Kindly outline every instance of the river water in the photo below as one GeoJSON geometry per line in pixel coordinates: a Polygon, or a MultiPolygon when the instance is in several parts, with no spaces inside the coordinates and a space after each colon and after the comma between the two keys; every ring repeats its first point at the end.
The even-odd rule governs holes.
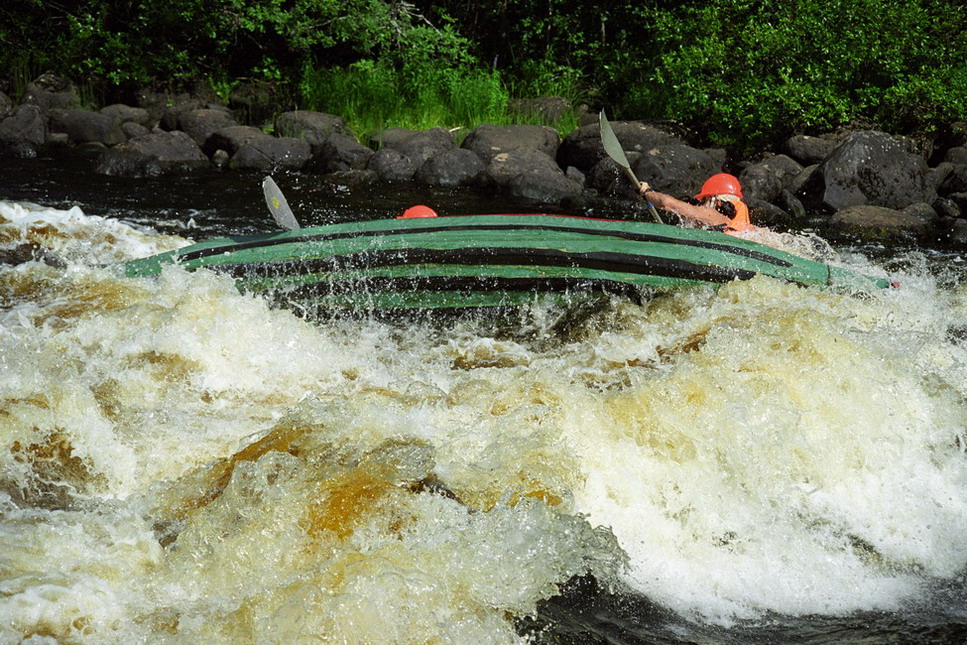
{"type": "MultiPolygon", "coordinates": [[[[902,288],[867,294],[825,292],[759,279],[656,296],[639,305],[616,298],[482,316],[308,319],[237,291],[227,277],[170,267],[157,279],[120,279],[113,265],[215,235],[271,230],[257,175],[213,173],[181,178],[126,180],[94,176],[83,158],[2,163],[0,182],[0,252],[29,244],[58,261],[0,264],[0,643],[229,643],[262,642],[407,643],[960,643],[967,639],[967,264],[957,251],[836,247],[835,263],[901,281],[902,288]]],[[[416,201],[446,212],[534,212],[537,208],[464,191],[382,187],[352,192],[334,189],[308,176],[276,177],[304,224],[395,215],[416,201]]]]}

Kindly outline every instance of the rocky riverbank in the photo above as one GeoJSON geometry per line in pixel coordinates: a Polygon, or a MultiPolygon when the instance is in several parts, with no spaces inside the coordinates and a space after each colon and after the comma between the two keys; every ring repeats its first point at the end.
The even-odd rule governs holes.
{"type": "MultiPolygon", "coordinates": [[[[136,105],[110,105],[96,110],[82,109],[76,90],[60,79],[43,77],[29,86],[19,104],[0,93],[0,156],[27,158],[81,145],[97,152],[96,172],[113,176],[140,177],[184,173],[211,166],[262,173],[288,171],[321,174],[329,181],[359,189],[376,182],[413,182],[434,186],[476,186],[547,204],[549,210],[563,203],[572,207],[625,200],[628,211],[641,212],[629,182],[603,152],[596,122],[589,123],[561,138],[555,129],[540,125],[480,126],[465,134],[438,128],[422,131],[388,129],[361,143],[339,116],[309,111],[287,111],[275,114],[267,129],[243,124],[235,111],[208,98],[144,93],[136,105]]],[[[611,123],[639,178],[673,195],[691,195],[709,175],[724,170],[739,175],[755,223],[781,227],[815,225],[818,216],[825,231],[870,240],[912,240],[934,244],[967,244],[967,123],[951,124],[943,136],[909,138],[871,129],[855,129],[817,136],[793,136],[779,149],[744,160],[729,159],[725,149],[699,147],[691,136],[672,125],[635,122],[611,123]]]]}

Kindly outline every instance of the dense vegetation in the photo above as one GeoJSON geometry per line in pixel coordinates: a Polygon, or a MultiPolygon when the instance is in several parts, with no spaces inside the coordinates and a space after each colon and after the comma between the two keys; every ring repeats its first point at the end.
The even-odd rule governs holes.
{"type": "Polygon", "coordinates": [[[933,129],[945,122],[967,119],[967,12],[947,0],[609,0],[597,4],[570,0],[444,0],[435,2],[384,0],[15,0],[0,9],[0,53],[11,93],[21,92],[29,79],[48,70],[82,83],[93,100],[123,100],[141,86],[170,86],[202,79],[224,97],[244,79],[267,80],[283,88],[292,106],[337,112],[362,131],[382,125],[472,125],[484,121],[500,123],[514,118],[506,111],[507,98],[555,94],[609,108],[616,118],[675,119],[707,135],[713,143],[753,148],[794,132],[811,132],[862,120],[896,132],[933,129]]]}

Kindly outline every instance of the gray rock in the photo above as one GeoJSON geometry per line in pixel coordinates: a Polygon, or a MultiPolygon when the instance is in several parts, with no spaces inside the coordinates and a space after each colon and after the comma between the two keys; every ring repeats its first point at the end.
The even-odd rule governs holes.
{"type": "Polygon", "coordinates": [[[179,128],[191,137],[199,146],[204,147],[209,137],[218,131],[238,124],[230,112],[220,109],[203,108],[183,111],[179,115],[178,120],[179,128]]]}
{"type": "MultiPolygon", "coordinates": [[[[605,154],[601,143],[599,125],[595,122],[572,131],[563,140],[558,150],[557,160],[562,167],[573,166],[585,172],[589,171],[605,154]]],[[[610,124],[625,153],[632,152],[643,153],[651,149],[675,145],[681,145],[685,143],[683,139],[658,127],[637,122],[611,122],[610,124]]]]}
{"type": "Polygon", "coordinates": [[[883,132],[873,131],[859,131],[848,136],[829,156],[821,165],[825,186],[822,201],[830,208],[840,210],[853,206],[866,204],[895,209],[919,202],[931,203],[937,196],[926,180],[927,170],[926,164],[922,157],[909,151],[906,142],[883,132]]]}
{"type": "Polygon", "coordinates": [[[834,139],[804,135],[796,135],[787,140],[785,147],[791,157],[804,165],[808,165],[821,163],[836,147],[839,144],[834,139]]]}
{"type": "Polygon", "coordinates": [[[116,176],[143,177],[189,172],[209,165],[208,159],[194,141],[186,133],[179,131],[156,131],[144,137],[133,139],[107,150],[101,156],[96,171],[101,174],[116,176]]]}
{"type": "Polygon", "coordinates": [[[568,178],[561,172],[553,173],[534,171],[528,171],[515,176],[505,187],[513,196],[545,203],[558,203],[564,200],[578,197],[582,191],[580,186],[568,178]]]}
{"type": "Polygon", "coordinates": [[[390,148],[402,153],[416,163],[419,168],[431,158],[456,147],[451,133],[443,128],[434,128],[423,131],[390,130],[382,132],[382,144],[384,148],[390,148]]]}
{"type": "Polygon", "coordinates": [[[917,237],[929,233],[937,214],[927,205],[925,210],[919,206],[906,210],[900,210],[866,204],[849,207],[836,212],[829,220],[830,227],[835,231],[856,235],[865,240],[881,240],[900,239],[911,236],[917,237]]]}
{"type": "Polygon", "coordinates": [[[943,160],[955,164],[967,165],[967,147],[963,146],[956,146],[948,149],[943,160]]]}
{"type": "Polygon", "coordinates": [[[42,75],[27,85],[22,100],[22,104],[36,106],[45,113],[53,109],[71,109],[80,107],[80,99],[75,87],[72,83],[48,72],[42,75]]]}
{"type": "Polygon", "coordinates": [[[752,166],[763,168],[771,172],[781,180],[784,189],[790,181],[801,173],[803,169],[802,165],[787,155],[781,154],[767,156],[752,166]]]}
{"type": "MultiPolygon", "coordinates": [[[[174,103],[164,105],[158,118],[160,128],[164,130],[185,130],[181,120],[183,114],[197,110],[213,110],[223,112],[230,115],[230,111],[226,107],[218,105],[214,105],[204,100],[197,98],[190,98],[181,97],[174,103]]],[[[152,110],[152,107],[147,107],[149,114],[152,110]]]]}
{"type": "Polygon", "coordinates": [[[701,150],[680,144],[670,144],[646,150],[632,162],[632,168],[637,178],[648,183],[657,190],[677,196],[695,195],[707,178],[721,170],[713,158],[701,150]]]}
{"type": "Polygon", "coordinates": [[[272,136],[253,126],[233,125],[215,131],[209,136],[202,147],[203,152],[210,157],[220,150],[227,152],[229,156],[233,155],[243,146],[257,139],[272,139],[272,136]]]}
{"type": "Polygon", "coordinates": [[[131,122],[136,123],[146,128],[151,128],[152,120],[147,109],[123,104],[114,104],[103,107],[99,111],[100,113],[106,115],[121,124],[131,122]]]}
{"type": "Polygon", "coordinates": [[[945,160],[939,164],[934,168],[929,169],[927,173],[926,179],[929,185],[934,188],[934,190],[939,191],[944,182],[954,169],[954,164],[945,160]]]}
{"type": "Polygon", "coordinates": [[[377,173],[381,180],[388,182],[403,182],[410,181],[418,168],[416,163],[404,154],[391,148],[384,148],[377,151],[370,159],[367,168],[377,173]]]}
{"type": "Polygon", "coordinates": [[[784,209],[777,205],[770,202],[753,197],[746,197],[744,200],[749,208],[751,221],[755,226],[774,227],[787,227],[795,224],[795,217],[784,209]]]}
{"type": "Polygon", "coordinates": [[[739,177],[745,199],[755,198],[773,203],[784,189],[782,179],[768,167],[762,164],[755,164],[747,167],[741,172],[739,177]]]}
{"type": "Polygon", "coordinates": [[[360,144],[354,137],[333,133],[316,148],[312,160],[307,169],[314,172],[329,173],[350,170],[361,170],[365,169],[374,153],[371,149],[360,144]]]}
{"type": "Polygon", "coordinates": [[[454,148],[431,158],[420,167],[414,175],[414,179],[427,185],[448,186],[453,186],[469,184],[475,181],[484,170],[484,163],[470,150],[454,148]]]}
{"type": "Polygon", "coordinates": [[[128,139],[117,122],[110,116],[96,112],[78,109],[51,109],[48,114],[48,127],[51,132],[59,132],[67,134],[71,144],[101,143],[107,146],[113,146],[124,142],[128,139]]]}
{"type": "Polygon", "coordinates": [[[312,146],[313,154],[317,153],[320,146],[333,133],[348,136],[353,136],[352,132],[341,117],[325,113],[313,111],[289,111],[278,115],[275,119],[275,131],[279,136],[305,139],[312,146]]]}
{"type": "Polygon", "coordinates": [[[955,201],[951,199],[942,197],[938,197],[931,205],[940,217],[947,218],[959,218],[963,214],[955,201]]]}
{"type": "Polygon", "coordinates": [[[786,189],[794,195],[799,196],[804,196],[808,194],[821,193],[823,188],[823,180],[819,163],[805,167],[797,176],[789,179],[786,185],[786,189]]]}
{"type": "Polygon", "coordinates": [[[311,146],[306,140],[292,137],[255,137],[245,142],[230,158],[228,165],[232,169],[254,170],[271,173],[280,170],[300,170],[305,166],[311,157],[311,146]]]}
{"type": "Polygon", "coordinates": [[[956,192],[948,195],[947,194],[947,198],[951,200],[957,207],[962,213],[967,213],[967,192],[956,192]]]}
{"type": "Polygon", "coordinates": [[[950,169],[946,176],[940,184],[937,191],[942,195],[947,195],[954,193],[967,192],[967,165],[954,164],[950,164],[950,169]]]}
{"type": "Polygon", "coordinates": [[[536,172],[541,174],[565,176],[555,161],[542,152],[528,148],[524,148],[508,152],[504,152],[496,155],[486,167],[486,175],[496,184],[502,186],[509,185],[517,176],[530,172],[536,172]]]}
{"type": "Polygon", "coordinates": [[[796,220],[802,220],[806,218],[807,212],[801,201],[789,190],[783,189],[774,203],[796,220]]]}
{"type": "Polygon", "coordinates": [[[14,158],[31,158],[36,157],[41,148],[45,145],[48,133],[46,120],[40,108],[35,105],[22,105],[14,109],[13,113],[0,121],[0,153],[14,158]]]}
{"type": "Polygon", "coordinates": [[[488,163],[498,154],[526,148],[540,151],[554,159],[560,143],[560,137],[557,131],[547,126],[529,125],[513,125],[505,126],[481,125],[474,129],[463,142],[461,147],[473,151],[484,163],[488,163]]]}
{"type": "Polygon", "coordinates": [[[952,222],[947,235],[950,243],[963,246],[967,244],[967,219],[957,219],[952,222]]]}
{"type": "Polygon", "coordinates": [[[150,134],[150,130],[143,125],[130,121],[121,124],[120,127],[127,139],[139,138],[150,134]]]}

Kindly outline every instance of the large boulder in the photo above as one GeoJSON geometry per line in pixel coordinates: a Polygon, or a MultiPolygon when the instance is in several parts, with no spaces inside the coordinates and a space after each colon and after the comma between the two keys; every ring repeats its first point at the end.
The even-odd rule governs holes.
{"type": "MultiPolygon", "coordinates": [[[[595,122],[581,127],[573,131],[566,136],[558,149],[557,160],[562,167],[573,166],[587,173],[605,154],[601,142],[599,125],[595,122]]],[[[611,122],[611,126],[623,149],[627,152],[643,153],[652,149],[670,145],[681,145],[685,143],[683,139],[659,127],[638,122],[611,122]]]]}
{"type": "Polygon", "coordinates": [[[95,172],[102,174],[116,176],[145,177],[186,172],[209,166],[209,160],[190,136],[180,131],[156,131],[144,137],[133,139],[107,150],[102,154],[95,172]]]}
{"type": "Polygon", "coordinates": [[[279,136],[305,139],[311,146],[315,155],[323,143],[329,138],[330,134],[338,134],[346,136],[353,136],[352,132],[341,117],[325,113],[313,111],[290,111],[278,115],[275,119],[275,131],[279,136]]]}
{"type": "Polygon", "coordinates": [[[786,141],[785,147],[791,157],[804,165],[808,165],[821,163],[836,147],[838,143],[836,139],[831,137],[818,137],[806,135],[796,135],[786,141]]]}
{"type": "Polygon", "coordinates": [[[111,104],[100,109],[99,112],[113,119],[120,124],[132,122],[149,129],[152,124],[151,114],[146,108],[130,106],[125,104],[111,104]]]}
{"type": "Polygon", "coordinates": [[[749,166],[762,168],[770,172],[780,179],[784,188],[786,188],[791,180],[801,173],[803,169],[802,165],[790,157],[784,154],[775,154],[773,155],[768,155],[759,161],[749,166]]]}
{"type": "Polygon", "coordinates": [[[109,115],[80,109],[54,109],[49,111],[48,118],[48,127],[50,132],[67,134],[70,144],[100,143],[106,146],[113,146],[124,142],[127,138],[117,121],[109,115]]]}
{"type": "Polygon", "coordinates": [[[354,137],[333,133],[317,147],[313,148],[315,152],[311,163],[307,169],[315,172],[328,173],[352,170],[361,170],[366,169],[368,163],[374,152],[369,148],[360,144],[354,137]]]}
{"type": "Polygon", "coordinates": [[[484,163],[470,150],[455,148],[446,151],[427,160],[417,171],[414,176],[414,180],[428,185],[447,186],[453,186],[469,184],[475,181],[484,170],[484,163]]]}
{"type": "Polygon", "coordinates": [[[230,168],[244,170],[255,170],[269,173],[281,170],[300,170],[305,166],[311,157],[311,146],[306,140],[292,137],[281,137],[263,136],[250,138],[232,155],[228,163],[230,168]]]}
{"type": "Polygon", "coordinates": [[[927,204],[913,204],[901,210],[865,204],[848,207],[837,212],[829,219],[829,226],[834,232],[852,235],[868,241],[880,241],[910,239],[912,237],[922,237],[931,231],[937,218],[935,211],[927,204]]]}
{"type": "MultiPolygon", "coordinates": [[[[584,178],[586,187],[596,190],[602,195],[613,198],[628,199],[635,199],[638,195],[637,188],[619,165],[606,155],[594,165],[584,178]]],[[[568,170],[573,172],[574,167],[569,165],[568,170]]]]}
{"type": "Polygon", "coordinates": [[[205,154],[211,157],[219,150],[226,152],[231,157],[243,146],[257,139],[272,139],[272,136],[253,126],[232,125],[216,131],[206,139],[202,149],[205,154]]]}
{"type": "Polygon", "coordinates": [[[187,134],[201,147],[205,145],[208,138],[218,131],[238,124],[231,112],[224,109],[201,108],[181,112],[178,118],[178,128],[187,134]]]}
{"type": "Polygon", "coordinates": [[[80,107],[80,97],[72,83],[53,74],[48,72],[27,85],[22,100],[22,104],[35,105],[43,112],[47,112],[53,109],[68,109],[80,107]]]}
{"type": "Polygon", "coordinates": [[[500,187],[513,196],[543,202],[552,203],[579,196],[583,190],[581,185],[565,175],[554,159],[535,149],[524,148],[497,154],[488,165],[484,174],[487,180],[500,187]]]}
{"type": "MultiPolygon", "coordinates": [[[[197,97],[180,97],[176,100],[160,108],[160,114],[157,118],[160,127],[165,130],[184,130],[181,120],[182,115],[197,110],[216,110],[228,113],[228,109],[222,106],[213,104],[197,97]]],[[[157,105],[144,106],[152,115],[154,110],[158,110],[157,105]]]]}
{"type": "Polygon", "coordinates": [[[879,131],[866,130],[852,133],[820,164],[824,182],[823,203],[831,209],[840,210],[853,206],[868,204],[893,209],[901,209],[911,204],[922,202],[931,203],[936,197],[936,193],[927,181],[927,166],[921,155],[910,152],[909,147],[904,140],[879,131]]]}
{"type": "Polygon", "coordinates": [[[648,183],[659,191],[678,196],[683,195],[695,195],[707,178],[721,170],[716,161],[704,151],[681,144],[668,144],[644,150],[632,163],[632,168],[637,178],[648,183]]]}
{"type": "Polygon", "coordinates": [[[420,167],[430,159],[456,147],[452,134],[448,130],[439,127],[421,131],[412,131],[399,129],[387,130],[381,133],[381,139],[382,147],[396,150],[410,159],[420,167]]]}
{"type": "Polygon", "coordinates": [[[529,148],[496,154],[486,168],[486,174],[496,185],[505,186],[511,183],[516,177],[525,173],[532,172],[549,175],[564,175],[554,160],[543,153],[529,148]]]}
{"type": "Polygon", "coordinates": [[[411,181],[419,167],[416,162],[397,150],[390,148],[384,148],[375,152],[368,162],[368,168],[376,173],[382,181],[391,182],[402,182],[411,181]]]}
{"type": "Polygon", "coordinates": [[[507,192],[516,197],[546,203],[558,203],[564,200],[576,198],[582,194],[582,187],[574,181],[561,172],[555,173],[532,171],[528,171],[515,176],[506,186],[507,192]]]}
{"type": "Polygon", "coordinates": [[[967,146],[957,146],[949,149],[945,152],[944,161],[946,161],[956,165],[967,165],[967,146]]]}
{"type": "Polygon", "coordinates": [[[38,106],[25,104],[16,108],[13,113],[0,121],[0,154],[15,158],[35,158],[47,140],[47,123],[41,110],[38,106]]]}
{"type": "Polygon", "coordinates": [[[461,147],[472,151],[485,163],[490,163],[494,156],[501,153],[526,148],[537,150],[546,154],[551,158],[555,158],[560,142],[560,136],[556,130],[547,126],[529,125],[511,125],[507,126],[481,125],[474,129],[464,141],[461,147]]]}
{"type": "Polygon", "coordinates": [[[754,198],[774,203],[783,190],[784,186],[782,179],[767,166],[760,164],[753,164],[745,168],[738,177],[742,188],[743,195],[746,200],[754,198]]]}

